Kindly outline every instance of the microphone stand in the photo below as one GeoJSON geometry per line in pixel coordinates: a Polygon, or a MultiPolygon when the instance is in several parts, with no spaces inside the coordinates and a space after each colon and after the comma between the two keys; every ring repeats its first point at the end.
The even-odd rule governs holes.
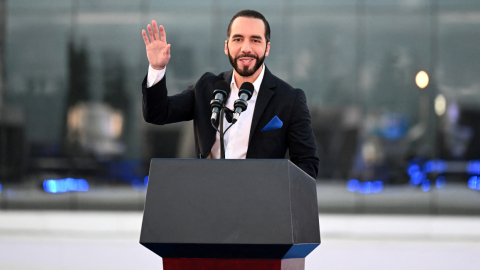
{"type": "Polygon", "coordinates": [[[213,128],[219,132],[220,136],[220,145],[221,155],[220,159],[225,159],[225,153],[224,136],[227,131],[235,124],[235,122],[231,122],[233,123],[224,131],[224,123],[225,111],[224,111],[226,107],[224,106],[223,105],[221,110],[220,110],[219,128],[216,127],[212,121],[212,124],[213,128]]]}
{"type": "Polygon", "coordinates": [[[224,112],[225,108],[223,105],[222,108],[220,111],[219,129],[220,139],[221,155],[220,159],[225,159],[225,153],[224,136],[224,112]]]}

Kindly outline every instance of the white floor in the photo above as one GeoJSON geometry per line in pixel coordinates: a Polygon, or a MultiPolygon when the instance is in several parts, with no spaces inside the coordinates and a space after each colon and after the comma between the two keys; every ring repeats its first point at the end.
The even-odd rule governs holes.
{"type": "MultiPolygon", "coordinates": [[[[461,217],[403,216],[320,215],[322,243],[306,260],[306,269],[358,269],[362,270],[391,269],[480,269],[479,257],[480,251],[480,218],[461,217]]],[[[123,212],[22,212],[0,211],[0,270],[35,269],[63,270],[72,269],[162,269],[162,259],[138,243],[142,213],[123,212]]]]}

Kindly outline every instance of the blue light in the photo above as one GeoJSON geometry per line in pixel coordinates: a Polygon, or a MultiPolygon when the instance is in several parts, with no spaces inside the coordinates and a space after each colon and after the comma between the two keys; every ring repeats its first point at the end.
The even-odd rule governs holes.
{"type": "Polygon", "coordinates": [[[69,178],[65,179],[65,181],[67,190],[76,190],[78,189],[78,185],[77,181],[74,181],[76,180],[72,178],[69,178]]]}
{"type": "Polygon", "coordinates": [[[0,183],[0,194],[2,191],[2,185],[0,183]]]}
{"type": "Polygon", "coordinates": [[[67,179],[62,179],[56,180],[52,179],[46,180],[43,183],[44,190],[49,193],[63,193],[73,191],[88,191],[89,187],[89,186],[88,182],[84,179],[80,179],[66,178],[67,179]]]}
{"type": "Polygon", "coordinates": [[[478,177],[477,176],[474,176],[470,177],[470,178],[468,182],[468,187],[471,189],[478,189],[478,188],[480,181],[478,181],[478,177]]]}
{"type": "Polygon", "coordinates": [[[352,179],[346,182],[346,189],[351,192],[357,192],[363,194],[378,193],[382,191],[384,186],[383,182],[381,181],[376,181],[370,182],[371,181],[361,182],[355,179],[352,179]]]}
{"type": "Polygon", "coordinates": [[[426,162],[423,166],[423,172],[425,173],[429,173],[436,172],[440,174],[443,174],[447,169],[447,163],[443,160],[433,160],[426,162]]]}
{"type": "Polygon", "coordinates": [[[77,184],[78,182],[78,190],[76,191],[82,191],[84,192],[89,190],[89,186],[88,182],[84,179],[78,179],[77,184]]]}
{"type": "Polygon", "coordinates": [[[359,181],[355,179],[350,179],[352,180],[347,181],[346,186],[347,190],[351,192],[354,192],[358,190],[359,186],[359,181]]]}
{"type": "Polygon", "coordinates": [[[430,181],[427,179],[425,179],[422,183],[421,188],[423,192],[426,192],[430,190],[430,181]]]}
{"type": "Polygon", "coordinates": [[[66,182],[63,178],[62,180],[58,180],[56,183],[57,187],[59,193],[62,193],[67,192],[67,187],[66,182]]]}
{"type": "Polygon", "coordinates": [[[443,160],[437,160],[436,165],[436,169],[437,173],[441,174],[445,173],[445,170],[446,172],[448,166],[446,162],[443,160]]]}
{"type": "Polygon", "coordinates": [[[441,176],[437,178],[436,183],[436,187],[439,189],[444,187],[446,183],[446,180],[444,176],[441,176]]]}
{"type": "Polygon", "coordinates": [[[356,179],[352,179],[346,182],[346,189],[351,192],[357,192],[363,194],[378,193],[382,191],[384,186],[383,182],[381,181],[377,181],[369,182],[371,181],[364,182],[360,182],[356,179]]]}
{"type": "Polygon", "coordinates": [[[372,186],[373,186],[371,182],[367,182],[365,183],[364,184],[364,191],[367,193],[371,193],[372,191],[372,186]]]}
{"type": "Polygon", "coordinates": [[[371,193],[372,189],[372,183],[370,182],[364,182],[360,187],[359,192],[364,194],[368,194],[371,193]]]}
{"type": "Polygon", "coordinates": [[[430,161],[426,162],[423,166],[423,172],[426,173],[430,173],[434,171],[436,166],[434,165],[436,165],[435,161],[430,161]]]}
{"type": "Polygon", "coordinates": [[[473,175],[479,175],[480,173],[480,160],[472,160],[467,163],[467,167],[466,169],[468,174],[473,175]]]}
{"type": "Polygon", "coordinates": [[[420,185],[425,178],[425,174],[419,171],[415,171],[411,176],[411,184],[416,185],[420,185]]]}
{"type": "Polygon", "coordinates": [[[134,179],[131,183],[133,189],[137,191],[145,191],[145,186],[143,182],[138,179],[134,179]]]}
{"type": "MultiPolygon", "coordinates": [[[[438,174],[442,174],[447,171],[448,165],[446,161],[439,159],[437,160],[431,160],[426,162],[420,167],[419,163],[417,163],[421,161],[416,161],[416,163],[411,162],[407,170],[408,174],[410,177],[410,183],[413,185],[420,185],[425,178],[426,178],[426,174],[432,173],[434,172],[438,174]]],[[[478,168],[480,172],[480,162],[478,168]]]]}
{"type": "Polygon", "coordinates": [[[44,188],[44,190],[50,193],[57,193],[57,189],[56,187],[55,180],[45,180],[43,184],[44,188]]]}
{"type": "Polygon", "coordinates": [[[148,175],[144,177],[144,185],[147,186],[148,186],[149,176],[148,175]]]}
{"type": "Polygon", "coordinates": [[[383,182],[381,181],[374,181],[373,183],[372,192],[374,193],[378,193],[383,190],[383,182]]]}
{"type": "Polygon", "coordinates": [[[411,176],[413,173],[421,171],[420,170],[420,169],[419,165],[415,164],[414,164],[410,166],[409,166],[408,170],[408,174],[411,176]]]}
{"type": "Polygon", "coordinates": [[[372,187],[372,183],[370,182],[364,182],[360,187],[360,188],[359,192],[364,194],[368,194],[371,193],[372,187]]]}

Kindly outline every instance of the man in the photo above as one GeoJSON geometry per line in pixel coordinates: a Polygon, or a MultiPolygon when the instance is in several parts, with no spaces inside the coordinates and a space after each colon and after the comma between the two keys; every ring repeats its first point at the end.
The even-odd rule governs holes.
{"type": "Polygon", "coordinates": [[[210,121],[211,111],[210,102],[213,97],[214,85],[221,80],[227,81],[231,88],[231,93],[225,104],[232,110],[234,102],[238,97],[238,89],[245,81],[254,84],[254,93],[248,104],[247,110],[241,114],[239,120],[225,133],[225,157],[233,159],[255,158],[260,159],[284,159],[288,148],[291,161],[313,178],[317,177],[319,161],[316,151],[316,146],[304,92],[299,89],[295,89],[272,74],[264,64],[264,60],[270,53],[270,26],[262,14],[252,10],[242,10],[233,17],[228,27],[225,53],[228,57],[234,69],[217,75],[207,72],[193,85],[183,92],[173,96],[167,96],[165,69],[170,58],[170,44],[167,44],[165,29],[161,25],[158,29],[155,20],[148,27],[148,36],[144,29],[142,33],[150,65],[148,73],[142,84],[144,118],[147,122],[160,125],[182,121],[194,120],[196,156],[200,158],[220,158],[220,135],[212,126],[210,121]]]}

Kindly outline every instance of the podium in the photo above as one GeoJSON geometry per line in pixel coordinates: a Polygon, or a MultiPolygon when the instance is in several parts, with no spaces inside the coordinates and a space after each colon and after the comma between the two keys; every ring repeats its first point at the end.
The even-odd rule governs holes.
{"type": "Polygon", "coordinates": [[[304,269],[305,257],[320,244],[316,181],[287,159],[265,160],[254,159],[236,160],[182,159],[152,159],[140,239],[141,244],[163,258],[163,266],[165,270],[207,269],[212,270],[228,269],[297,270],[304,269]]]}

